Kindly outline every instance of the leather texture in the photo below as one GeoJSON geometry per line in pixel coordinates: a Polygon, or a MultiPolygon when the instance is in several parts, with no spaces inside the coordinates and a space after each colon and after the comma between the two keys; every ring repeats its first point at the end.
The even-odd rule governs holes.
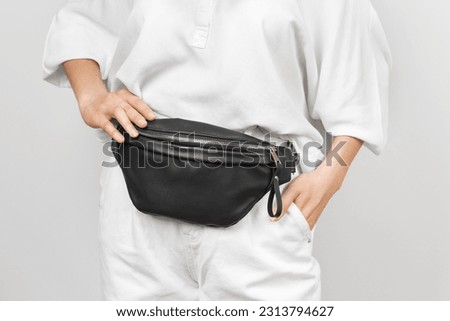
{"type": "Polygon", "coordinates": [[[240,221],[267,192],[271,193],[267,208],[270,216],[279,216],[281,208],[279,186],[290,181],[297,168],[298,155],[293,149],[291,142],[275,145],[252,136],[211,124],[178,118],[165,118],[151,121],[146,128],[137,128],[139,135],[135,138],[131,137],[119,123],[116,128],[126,137],[123,143],[112,140],[111,148],[114,156],[122,170],[131,200],[137,209],[146,214],[167,216],[187,222],[211,226],[224,227],[233,225],[240,221]],[[272,213],[272,195],[276,195],[278,212],[272,213]]]}

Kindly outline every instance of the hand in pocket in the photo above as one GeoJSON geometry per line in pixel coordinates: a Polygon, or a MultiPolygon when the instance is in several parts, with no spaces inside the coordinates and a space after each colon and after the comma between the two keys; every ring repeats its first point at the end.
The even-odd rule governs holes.
{"type": "Polygon", "coordinates": [[[313,171],[313,172],[300,174],[289,182],[283,191],[282,196],[282,200],[283,208],[280,217],[276,218],[271,218],[272,221],[277,221],[281,219],[291,205],[295,205],[308,223],[310,230],[313,229],[328,202],[337,190],[336,186],[340,186],[339,176],[334,177],[325,171],[327,170],[320,167],[313,171]]]}

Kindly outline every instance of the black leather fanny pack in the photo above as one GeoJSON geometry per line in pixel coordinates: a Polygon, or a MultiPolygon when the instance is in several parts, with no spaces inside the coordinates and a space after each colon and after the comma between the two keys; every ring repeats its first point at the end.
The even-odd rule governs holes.
{"type": "Polygon", "coordinates": [[[122,170],[130,197],[135,207],[140,211],[147,214],[166,216],[197,224],[226,227],[233,225],[243,218],[266,193],[270,192],[267,207],[268,214],[273,217],[278,217],[281,213],[282,204],[279,186],[290,181],[292,175],[295,171],[299,160],[291,142],[287,141],[278,145],[235,131],[205,123],[176,118],[164,118],[150,121],[145,129],[137,128],[139,135],[135,138],[131,137],[119,124],[117,128],[125,137],[123,144],[113,140],[111,146],[114,156],[122,170]],[[275,195],[277,211],[273,213],[273,199],[275,195]]]}

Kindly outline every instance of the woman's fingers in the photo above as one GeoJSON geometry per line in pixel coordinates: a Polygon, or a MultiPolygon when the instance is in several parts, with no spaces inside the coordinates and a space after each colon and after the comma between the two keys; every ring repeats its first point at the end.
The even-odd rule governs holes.
{"type": "Polygon", "coordinates": [[[119,107],[115,108],[113,116],[122,126],[125,130],[127,132],[133,137],[137,137],[138,136],[138,132],[131,122],[127,114],[123,108],[119,107]]]}
{"type": "Polygon", "coordinates": [[[118,142],[121,143],[124,141],[124,137],[116,128],[111,121],[105,118],[100,127],[104,131],[111,137],[118,142]]]}
{"type": "Polygon", "coordinates": [[[128,93],[125,98],[129,105],[131,106],[144,117],[148,120],[153,120],[155,119],[155,115],[149,106],[143,101],[138,97],[128,92],[128,93]]]}
{"type": "Polygon", "coordinates": [[[124,109],[128,117],[133,123],[142,128],[144,128],[147,126],[147,122],[145,118],[135,109],[129,105],[128,105],[124,107],[124,109]]]}
{"type": "Polygon", "coordinates": [[[146,127],[146,120],[136,111],[130,106],[126,107],[120,108],[119,107],[115,108],[112,115],[108,118],[106,118],[100,122],[100,127],[111,137],[120,143],[124,142],[124,136],[121,134],[110,120],[111,118],[115,118],[122,126],[132,137],[137,137],[138,133],[131,121],[141,127],[146,127]]]}
{"type": "Polygon", "coordinates": [[[124,142],[124,137],[117,129],[111,121],[112,117],[116,119],[130,136],[135,137],[139,134],[133,123],[137,126],[143,128],[147,127],[147,120],[154,120],[155,116],[152,110],[138,97],[134,95],[125,88],[118,91],[99,96],[95,100],[84,106],[80,107],[80,111],[84,121],[89,126],[95,128],[101,128],[110,136],[118,142],[124,142]]]}

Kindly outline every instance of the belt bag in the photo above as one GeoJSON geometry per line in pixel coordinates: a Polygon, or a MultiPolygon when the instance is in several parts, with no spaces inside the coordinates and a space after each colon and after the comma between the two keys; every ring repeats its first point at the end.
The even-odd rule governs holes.
{"type": "Polygon", "coordinates": [[[267,207],[268,214],[273,217],[280,217],[282,206],[279,186],[290,181],[298,163],[298,156],[293,147],[292,142],[288,141],[278,145],[235,131],[205,123],[177,118],[164,118],[150,121],[145,129],[137,128],[139,135],[135,138],[131,137],[119,123],[116,128],[124,135],[125,140],[122,144],[112,139],[112,152],[122,170],[131,201],[138,210],[146,214],[167,216],[187,222],[211,226],[224,227],[233,225],[243,218],[264,195],[270,191],[267,207]],[[274,194],[276,199],[276,213],[272,212],[274,194]]]}

